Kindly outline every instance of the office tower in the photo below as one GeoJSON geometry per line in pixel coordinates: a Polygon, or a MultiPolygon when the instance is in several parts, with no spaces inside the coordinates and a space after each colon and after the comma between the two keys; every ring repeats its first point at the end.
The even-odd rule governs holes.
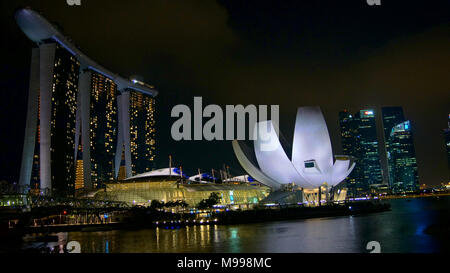
{"type": "Polygon", "coordinates": [[[389,138],[390,146],[389,157],[388,155],[390,170],[390,177],[392,177],[392,181],[391,188],[394,193],[418,191],[419,187],[417,165],[413,141],[410,121],[406,121],[393,127],[389,138]]]}
{"type": "Polygon", "coordinates": [[[417,164],[414,145],[411,125],[410,121],[405,120],[402,108],[400,107],[382,107],[382,114],[386,157],[386,168],[389,185],[393,192],[408,192],[418,190],[419,185],[417,164]]]}
{"type": "Polygon", "coordinates": [[[29,185],[34,189],[38,189],[44,194],[73,197],[76,189],[90,190],[104,182],[116,179],[121,165],[120,160],[123,152],[125,156],[126,177],[130,177],[133,173],[131,161],[131,139],[133,139],[135,173],[150,169],[155,156],[154,97],[158,94],[154,87],[139,80],[124,78],[108,70],[96,63],[84,54],[55,27],[39,14],[28,8],[17,10],[15,15],[17,23],[29,39],[37,45],[32,54],[29,95],[23,155],[19,182],[21,186],[29,185]],[[130,122],[133,126],[133,137],[130,137],[130,122]],[[130,92],[132,105],[130,109],[130,92]]]}
{"type": "Polygon", "coordinates": [[[363,191],[363,187],[362,184],[364,180],[360,179],[361,175],[361,164],[359,164],[360,150],[359,140],[357,136],[358,134],[357,128],[357,124],[354,119],[354,116],[350,114],[347,110],[346,110],[339,113],[339,118],[341,141],[343,154],[353,156],[356,162],[356,166],[350,174],[346,179],[346,183],[348,190],[348,195],[352,197],[358,196],[358,193],[363,191]]]}
{"type": "Polygon", "coordinates": [[[385,152],[384,155],[386,159],[383,168],[386,182],[387,180],[390,186],[393,182],[393,178],[391,175],[393,172],[393,168],[392,164],[389,164],[389,154],[391,153],[390,149],[391,149],[390,137],[392,130],[395,126],[404,122],[405,120],[403,111],[402,107],[382,107],[383,136],[385,152]]]}
{"type": "Polygon", "coordinates": [[[404,115],[402,107],[383,107],[382,110],[383,130],[385,142],[387,142],[386,146],[390,142],[388,141],[392,130],[395,126],[405,121],[404,115]]]}
{"type": "Polygon", "coordinates": [[[368,194],[370,190],[370,185],[382,184],[382,176],[378,146],[378,142],[376,129],[375,112],[372,110],[362,110],[353,115],[350,114],[346,111],[339,113],[340,118],[341,136],[342,144],[344,153],[355,158],[356,165],[354,170],[347,179],[350,195],[357,196],[368,194]]]}
{"type": "Polygon", "coordinates": [[[382,183],[382,177],[379,150],[378,144],[379,145],[376,128],[376,123],[375,112],[372,110],[362,110],[355,114],[355,119],[357,123],[357,127],[359,140],[360,150],[362,165],[361,170],[362,168],[363,183],[366,188],[370,187],[370,185],[382,183]]]}
{"type": "Polygon", "coordinates": [[[20,183],[27,186],[31,182],[34,188],[38,183],[42,191],[51,191],[54,195],[65,196],[73,196],[75,188],[75,164],[74,160],[76,111],[77,107],[78,79],[80,64],[73,54],[58,43],[49,41],[32,50],[32,55],[30,85],[24,147],[20,183]]]}

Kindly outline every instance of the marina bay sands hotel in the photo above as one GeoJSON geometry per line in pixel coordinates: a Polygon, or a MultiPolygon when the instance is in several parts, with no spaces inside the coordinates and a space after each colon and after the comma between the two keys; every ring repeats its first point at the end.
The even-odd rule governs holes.
{"type": "Polygon", "coordinates": [[[84,54],[52,24],[35,11],[25,8],[17,11],[15,17],[18,24],[27,37],[37,45],[32,51],[25,136],[19,183],[23,186],[29,186],[33,189],[39,189],[42,193],[60,196],[74,196],[76,189],[93,189],[101,186],[102,182],[128,177],[151,170],[155,156],[155,98],[158,93],[153,86],[147,84],[138,78],[127,79],[116,74],[99,65],[84,54]]]}

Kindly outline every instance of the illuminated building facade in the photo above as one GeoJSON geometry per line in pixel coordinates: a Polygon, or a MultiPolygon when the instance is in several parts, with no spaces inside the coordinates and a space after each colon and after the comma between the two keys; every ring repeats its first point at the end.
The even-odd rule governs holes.
{"type": "Polygon", "coordinates": [[[122,181],[119,183],[106,183],[106,192],[102,190],[96,193],[95,198],[100,199],[104,197],[109,200],[125,202],[131,205],[139,205],[148,206],[154,200],[165,202],[183,200],[192,207],[196,206],[204,199],[208,199],[211,193],[218,193],[221,198],[219,205],[239,205],[256,204],[268,196],[270,191],[268,187],[262,186],[240,185],[212,184],[180,184],[175,180],[146,181],[141,179],[137,181],[122,181]]]}
{"type": "Polygon", "coordinates": [[[0,196],[0,208],[3,207],[7,207],[20,208],[25,207],[30,204],[30,201],[27,195],[19,195],[16,194],[12,195],[4,195],[0,196]]]}
{"type": "Polygon", "coordinates": [[[373,184],[382,184],[382,177],[380,160],[379,151],[379,144],[377,136],[375,114],[374,110],[361,110],[356,115],[356,121],[358,124],[358,135],[360,139],[360,147],[362,171],[363,179],[365,188],[373,184]]]}
{"type": "Polygon", "coordinates": [[[332,148],[327,126],[320,107],[299,107],[297,112],[292,149],[292,155],[291,160],[287,155],[279,140],[274,124],[270,121],[261,121],[256,124],[255,132],[266,135],[254,138],[254,153],[256,157],[257,164],[252,163],[252,156],[246,150],[245,143],[234,140],[232,145],[236,156],[241,165],[247,173],[260,182],[275,189],[294,184],[304,189],[317,189],[325,184],[329,187],[335,187],[345,179],[352,171],[356,164],[347,156],[333,156],[332,148]]]}
{"type": "MultiPolygon", "coordinates": [[[[75,147],[75,131],[78,87],[78,79],[80,64],[76,58],[67,50],[60,45],[55,43],[48,46],[55,49],[55,61],[53,75],[53,83],[51,99],[51,125],[50,134],[51,140],[50,149],[51,153],[50,157],[51,167],[50,167],[52,190],[56,195],[69,196],[73,196],[75,187],[75,159],[74,155],[75,147]]],[[[41,118],[41,129],[44,126],[41,118]]],[[[43,150],[41,145],[41,155],[43,150]]],[[[41,135],[45,134],[42,130],[41,135]]]]}
{"type": "Polygon", "coordinates": [[[77,132],[81,132],[81,135],[77,134],[77,140],[81,138],[81,142],[84,147],[83,159],[84,165],[84,176],[85,184],[90,188],[95,188],[100,186],[104,182],[114,180],[114,161],[116,149],[117,137],[118,116],[117,97],[117,85],[109,78],[99,73],[89,70],[84,70],[80,77],[80,95],[78,99],[79,109],[78,116],[77,132]]]}
{"type": "Polygon", "coordinates": [[[385,168],[389,185],[393,192],[408,192],[418,190],[419,186],[417,165],[411,125],[410,121],[405,120],[403,109],[400,107],[382,107],[382,115],[386,156],[387,167],[385,168]]]}
{"type": "MultiPolygon", "coordinates": [[[[342,148],[343,153],[347,155],[351,155],[355,157],[360,155],[361,146],[360,145],[358,135],[358,127],[356,123],[352,114],[351,114],[346,110],[339,113],[339,118],[340,132],[342,148]]],[[[346,183],[348,190],[348,194],[353,197],[357,196],[359,192],[363,191],[363,181],[361,178],[360,180],[362,167],[360,164],[357,164],[354,169],[346,179],[346,183]]],[[[358,158],[355,160],[358,161],[358,158]]]]}
{"type": "Polygon", "coordinates": [[[340,113],[341,136],[343,148],[347,154],[355,158],[356,163],[355,172],[349,180],[349,195],[358,196],[368,194],[370,191],[370,185],[382,184],[382,176],[379,152],[379,144],[377,136],[375,114],[374,110],[360,110],[354,116],[345,111],[340,113]]]}
{"type": "Polygon", "coordinates": [[[75,189],[76,191],[84,188],[84,169],[82,153],[82,145],[79,145],[77,156],[76,165],[75,184],[75,189]]]}
{"type": "Polygon", "coordinates": [[[114,162],[116,138],[118,121],[117,104],[117,85],[110,79],[95,72],[92,76],[92,88],[90,105],[90,109],[91,143],[91,159],[92,177],[95,188],[101,181],[111,181],[114,177],[114,162]]]}
{"type": "Polygon", "coordinates": [[[404,115],[402,107],[383,107],[382,109],[383,131],[386,144],[387,148],[388,147],[389,141],[388,141],[392,130],[395,126],[405,121],[404,115]]]}
{"type": "MultiPolygon", "coordinates": [[[[65,37],[61,32],[35,11],[25,8],[17,11],[15,15],[17,23],[29,39],[38,46],[32,52],[30,83],[24,145],[19,184],[39,188],[42,193],[63,196],[73,196],[76,188],[91,189],[116,178],[119,172],[122,150],[125,155],[126,178],[132,176],[131,162],[130,123],[134,124],[134,120],[130,120],[130,100],[126,102],[125,98],[137,98],[139,108],[136,145],[136,152],[146,151],[145,158],[152,162],[155,154],[154,139],[154,97],[158,94],[154,87],[137,80],[124,78],[108,70],[96,63],[84,54],[65,37]],[[82,154],[78,150],[79,146],[83,147],[82,154]]],[[[134,163],[137,172],[149,168],[150,164],[145,162],[134,163]]],[[[136,157],[139,161],[143,158],[136,157]]]]}
{"type": "Polygon", "coordinates": [[[80,64],[72,53],[59,44],[49,40],[32,50],[32,55],[30,85],[24,147],[23,158],[21,169],[21,182],[34,188],[38,185],[42,191],[52,191],[54,195],[73,196],[75,188],[75,164],[74,160],[76,112],[77,107],[78,79],[80,64]]]}
{"type": "Polygon", "coordinates": [[[122,91],[118,98],[119,120],[117,150],[116,149],[115,166],[120,166],[115,168],[115,178],[119,178],[119,171],[121,171],[121,166],[125,164],[125,177],[129,178],[134,175],[150,171],[152,169],[155,156],[156,143],[155,138],[155,101],[153,96],[132,90],[127,90],[122,91]]]}
{"type": "Polygon", "coordinates": [[[390,187],[394,193],[407,192],[413,192],[419,190],[419,185],[417,165],[410,121],[405,121],[392,128],[389,138],[390,147],[388,159],[391,181],[390,187]]]}
{"type": "Polygon", "coordinates": [[[385,148],[386,163],[384,168],[385,180],[389,182],[389,186],[393,184],[393,178],[391,175],[393,172],[393,167],[389,160],[389,156],[392,151],[391,150],[392,146],[390,137],[392,130],[396,125],[400,124],[405,121],[404,115],[402,107],[383,107],[382,110],[383,133],[385,148]]]}
{"type": "Polygon", "coordinates": [[[131,145],[132,167],[132,174],[134,175],[150,171],[152,169],[155,156],[155,122],[154,115],[155,111],[154,98],[135,91],[130,91],[130,137],[131,145]]]}

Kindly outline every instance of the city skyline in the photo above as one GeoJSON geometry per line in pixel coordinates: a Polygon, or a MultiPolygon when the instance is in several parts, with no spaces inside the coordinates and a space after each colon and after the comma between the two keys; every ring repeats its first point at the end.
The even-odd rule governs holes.
{"type": "Polygon", "coordinates": [[[384,107],[382,110],[384,134],[384,144],[386,161],[385,170],[386,173],[385,178],[388,182],[389,186],[396,192],[407,191],[414,191],[419,189],[420,180],[418,170],[413,134],[413,129],[410,120],[405,119],[402,107],[384,107]]]}
{"type": "Polygon", "coordinates": [[[357,164],[355,169],[346,180],[347,184],[351,190],[349,192],[355,195],[369,194],[371,186],[386,186],[395,192],[413,192],[419,189],[419,179],[411,121],[405,119],[403,112],[403,108],[398,106],[393,106],[389,107],[383,107],[380,114],[371,109],[360,110],[353,115],[346,110],[339,112],[341,141],[343,153],[354,157],[357,164]],[[381,124],[378,124],[377,116],[382,116],[381,124]],[[381,139],[379,131],[381,127],[381,139]]]}
{"type": "Polygon", "coordinates": [[[362,109],[352,115],[347,110],[339,113],[340,119],[342,148],[346,154],[353,157],[356,163],[355,169],[347,179],[349,188],[349,192],[356,196],[370,193],[370,185],[377,185],[385,183],[382,172],[380,152],[380,143],[377,132],[376,113],[373,109],[362,109]]]}
{"type": "MultiPolygon", "coordinates": [[[[209,103],[224,104],[280,104],[282,132],[289,127],[295,117],[295,108],[300,105],[320,105],[329,126],[333,147],[340,147],[338,112],[346,108],[353,113],[360,109],[374,109],[379,113],[382,106],[402,106],[413,126],[420,176],[424,183],[437,184],[448,180],[448,168],[442,132],[448,114],[449,88],[443,68],[448,60],[445,18],[448,3],[440,2],[441,8],[428,15],[420,13],[426,4],[405,6],[400,3],[387,3],[375,10],[364,4],[346,3],[321,5],[321,9],[329,10],[325,17],[316,7],[306,4],[290,4],[287,9],[275,6],[271,11],[273,17],[265,16],[265,3],[251,3],[245,7],[236,2],[213,2],[187,13],[178,13],[170,8],[184,4],[155,2],[139,10],[123,7],[135,16],[126,22],[115,22],[114,8],[120,7],[121,2],[91,3],[72,10],[63,3],[48,3],[36,1],[32,4],[53,21],[57,21],[83,48],[84,52],[124,75],[142,74],[145,79],[163,89],[165,94],[159,97],[157,106],[158,120],[158,152],[157,164],[160,168],[168,165],[168,155],[172,154],[177,162],[183,162],[183,169],[194,171],[198,168],[218,168],[227,162],[235,173],[242,171],[234,159],[230,142],[178,143],[170,139],[170,126],[173,121],[168,116],[173,105],[192,101],[193,95],[202,95],[209,103]],[[410,10],[406,18],[393,18],[387,10],[410,10]],[[188,162],[191,153],[200,151],[203,156],[197,162],[188,162]],[[207,27],[192,18],[209,18],[211,22],[207,27]],[[170,20],[178,17],[185,22],[182,27],[170,20]],[[152,13],[171,10],[165,18],[152,13]],[[426,58],[417,58],[417,49],[426,54],[426,58]],[[255,17],[248,12],[256,10],[262,17],[255,17]],[[362,28],[353,27],[353,20],[358,20],[362,28]],[[256,22],[252,31],[247,28],[251,22],[256,22]],[[101,32],[106,29],[113,29],[114,34],[101,32]],[[408,18],[416,18],[416,24],[411,24],[408,18]],[[143,34],[139,41],[134,38],[137,34],[143,34]],[[333,33],[349,29],[338,36],[333,33]],[[256,30],[266,30],[262,36],[256,30]],[[321,37],[314,36],[315,32],[321,32],[321,37]],[[355,14],[356,19],[351,19],[350,14],[355,14]],[[79,22],[80,17],[89,19],[79,22]],[[176,39],[166,38],[173,34],[176,39]],[[340,23],[329,25],[334,20],[340,23]],[[375,20],[382,17],[385,21],[375,20]]],[[[1,81],[7,95],[2,105],[2,121],[12,132],[2,137],[2,143],[10,143],[1,159],[4,168],[0,177],[12,182],[18,179],[17,166],[20,162],[21,140],[24,126],[29,67],[31,58],[29,51],[30,45],[13,21],[13,10],[28,1],[3,3],[2,24],[11,34],[10,42],[3,44],[4,52],[10,52],[2,65],[9,80],[1,81]],[[17,117],[17,122],[7,121],[10,112],[17,117]],[[8,107],[13,101],[17,102],[14,108],[8,107]]],[[[287,139],[293,138],[288,132],[287,139]]]]}
{"type": "Polygon", "coordinates": [[[297,268],[302,254],[377,253],[450,253],[450,80],[448,73],[450,62],[450,0],[384,0],[169,0],[134,1],[112,0],[15,0],[0,2],[0,53],[0,253],[50,254],[55,257],[71,253],[117,258],[119,254],[136,253],[148,266],[153,260],[174,271],[281,270],[280,265],[297,268]]]}
{"type": "Polygon", "coordinates": [[[385,181],[389,181],[389,184],[391,184],[392,177],[390,176],[391,168],[389,161],[389,153],[391,144],[390,138],[392,130],[395,126],[405,121],[403,109],[404,108],[396,106],[398,107],[383,107],[381,112],[382,118],[383,133],[384,149],[385,164],[384,165],[384,173],[383,177],[385,181]]]}

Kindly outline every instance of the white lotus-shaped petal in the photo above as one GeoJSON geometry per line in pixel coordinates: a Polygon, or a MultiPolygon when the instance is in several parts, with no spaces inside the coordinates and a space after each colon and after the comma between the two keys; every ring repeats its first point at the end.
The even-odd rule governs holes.
{"type": "Polygon", "coordinates": [[[356,164],[354,162],[351,167],[350,164],[350,160],[346,159],[347,160],[337,159],[334,164],[333,169],[331,180],[331,184],[333,185],[337,185],[338,184],[346,178],[351,172],[354,168],[356,164]]]}
{"type": "MultiPolygon", "coordinates": [[[[305,185],[309,184],[307,180],[304,179],[289,159],[280,143],[279,138],[271,121],[264,121],[258,123],[254,131],[256,133],[260,132],[255,138],[254,145],[254,149],[258,164],[265,174],[273,179],[273,180],[278,181],[283,184],[294,183],[301,185],[305,185]]],[[[314,186],[310,184],[309,187],[314,186]]]]}
{"type": "Polygon", "coordinates": [[[321,111],[319,107],[302,107],[298,109],[293,141],[292,160],[288,158],[281,144],[275,127],[272,121],[265,121],[257,123],[254,130],[255,134],[254,149],[255,155],[260,169],[255,166],[249,159],[249,154],[244,153],[238,141],[233,141],[233,148],[240,163],[247,172],[256,179],[269,186],[277,188],[281,184],[294,183],[304,188],[316,188],[326,183],[330,186],[335,186],[344,180],[351,172],[355,166],[354,162],[350,167],[350,159],[345,156],[340,156],[334,163],[331,143],[327,127],[321,111]]]}
{"type": "Polygon", "coordinates": [[[258,181],[266,185],[275,189],[277,189],[281,187],[280,183],[272,179],[266,175],[261,171],[249,160],[249,156],[246,155],[243,150],[241,146],[242,145],[244,145],[244,143],[240,143],[236,140],[235,139],[232,143],[236,156],[241,165],[248,174],[258,181]]]}

